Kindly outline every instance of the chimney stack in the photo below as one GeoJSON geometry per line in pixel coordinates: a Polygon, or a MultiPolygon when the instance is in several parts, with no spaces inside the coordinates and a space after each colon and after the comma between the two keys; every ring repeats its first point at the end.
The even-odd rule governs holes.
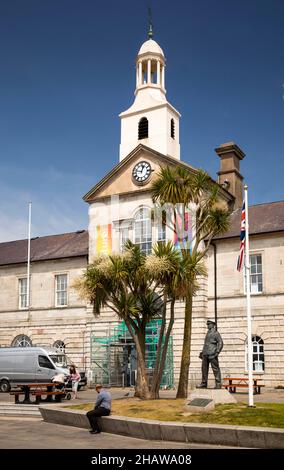
{"type": "Polygon", "coordinates": [[[220,165],[220,171],[216,174],[218,174],[218,183],[222,186],[235,197],[234,209],[241,208],[243,199],[243,177],[240,172],[240,161],[245,157],[245,153],[233,142],[228,142],[223,144],[222,144],[217,148],[215,150],[221,160],[220,165]]]}

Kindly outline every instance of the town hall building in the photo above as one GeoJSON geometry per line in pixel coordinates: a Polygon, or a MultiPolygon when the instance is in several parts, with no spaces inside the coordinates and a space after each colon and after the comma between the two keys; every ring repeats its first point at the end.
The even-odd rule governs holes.
{"type": "MultiPolygon", "coordinates": [[[[194,173],[196,169],[183,161],[179,140],[180,112],[167,100],[165,84],[166,57],[158,43],[151,37],[141,45],[136,60],[136,75],[135,98],[132,106],[120,114],[121,134],[119,156],[112,170],[83,196],[89,211],[89,226],[87,230],[64,234],[33,238],[31,244],[30,303],[27,306],[27,239],[0,243],[0,347],[41,345],[52,346],[64,351],[80,369],[86,371],[90,383],[99,382],[113,386],[135,385],[136,371],[135,347],[125,326],[111,310],[104,309],[99,316],[95,316],[91,305],[80,298],[74,284],[95,255],[121,251],[126,240],[130,239],[145,253],[150,253],[153,245],[159,241],[174,240],[173,232],[161,221],[153,221],[152,212],[151,185],[161,167],[180,165],[194,173]]],[[[200,383],[201,363],[199,356],[205,335],[207,319],[216,319],[225,346],[219,358],[222,375],[247,375],[247,341],[246,296],[243,276],[236,269],[239,246],[239,235],[243,194],[243,180],[241,164],[246,155],[235,142],[227,142],[214,149],[221,163],[217,181],[222,199],[231,210],[231,224],[228,232],[215,238],[206,260],[208,275],[202,282],[198,293],[194,300],[190,385],[200,383]]],[[[253,362],[254,373],[268,387],[284,385],[284,201],[256,205],[249,208],[250,231],[250,243],[253,362]]],[[[183,336],[183,302],[176,305],[175,320],[162,385],[168,388],[174,387],[178,382],[183,336]]],[[[155,348],[159,330],[159,319],[149,323],[146,340],[147,362],[149,379],[155,355],[155,348]]]]}

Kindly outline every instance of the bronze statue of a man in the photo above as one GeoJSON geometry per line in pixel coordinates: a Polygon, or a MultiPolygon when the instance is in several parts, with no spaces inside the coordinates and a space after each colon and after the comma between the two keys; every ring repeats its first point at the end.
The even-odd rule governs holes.
{"type": "Polygon", "coordinates": [[[222,385],[221,382],[221,373],[219,365],[218,356],[221,351],[223,347],[223,342],[221,337],[219,333],[216,329],[216,323],[208,319],[207,323],[208,331],[205,338],[203,349],[199,356],[202,361],[202,380],[201,384],[196,387],[199,388],[207,388],[208,376],[209,368],[209,364],[211,364],[215,379],[215,388],[220,389],[222,385]]]}

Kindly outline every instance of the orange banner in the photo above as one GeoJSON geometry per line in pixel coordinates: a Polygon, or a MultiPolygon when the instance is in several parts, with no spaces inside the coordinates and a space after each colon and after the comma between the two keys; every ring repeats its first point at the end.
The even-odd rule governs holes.
{"type": "Polygon", "coordinates": [[[107,255],[111,253],[112,249],[112,224],[107,224],[109,225],[104,225],[100,226],[99,224],[96,228],[97,229],[96,240],[96,252],[99,254],[105,254],[107,255]]]}

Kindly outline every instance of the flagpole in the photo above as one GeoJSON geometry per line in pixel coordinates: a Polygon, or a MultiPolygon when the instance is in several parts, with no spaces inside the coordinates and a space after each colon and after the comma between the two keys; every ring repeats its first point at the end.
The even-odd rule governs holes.
{"type": "Polygon", "coordinates": [[[29,202],[29,210],[28,229],[28,250],[27,269],[27,307],[29,310],[30,306],[30,251],[31,231],[31,212],[32,204],[33,203],[29,202]]]}
{"type": "Polygon", "coordinates": [[[247,333],[248,355],[248,373],[249,385],[248,389],[249,393],[249,405],[247,406],[254,407],[253,388],[253,376],[252,337],[252,330],[251,307],[250,282],[250,269],[249,246],[249,230],[248,207],[248,186],[246,185],[244,186],[245,200],[245,228],[246,232],[245,245],[245,272],[246,286],[247,320],[247,333]]]}

